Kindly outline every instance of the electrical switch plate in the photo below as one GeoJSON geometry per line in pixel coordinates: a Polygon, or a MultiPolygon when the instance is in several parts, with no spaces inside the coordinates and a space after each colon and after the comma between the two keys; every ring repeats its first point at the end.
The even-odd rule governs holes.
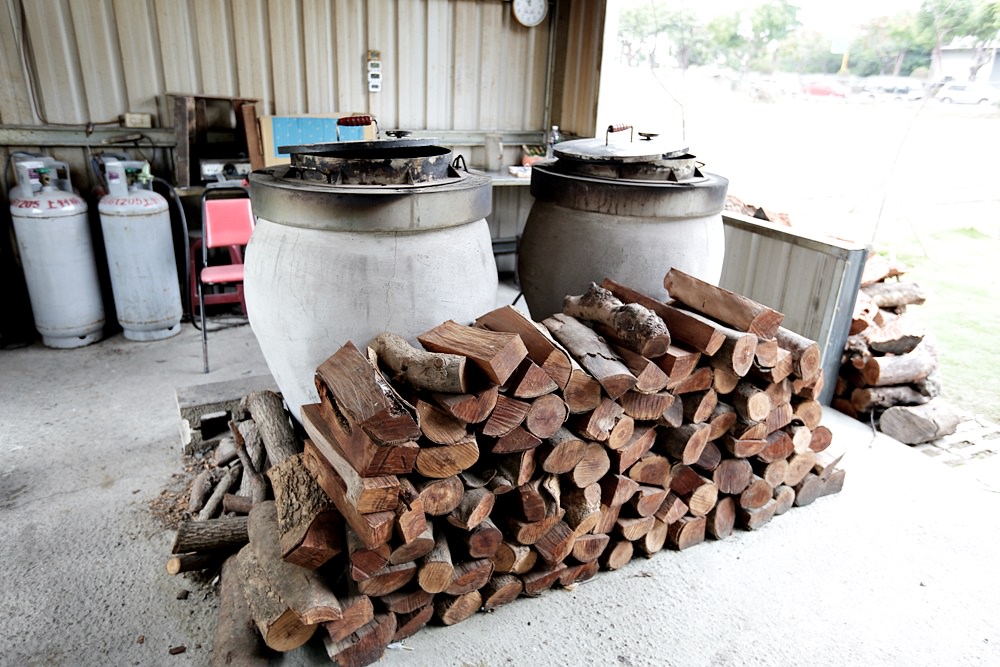
{"type": "Polygon", "coordinates": [[[152,128],[152,114],[146,113],[126,112],[121,119],[121,126],[128,128],[152,128]]]}

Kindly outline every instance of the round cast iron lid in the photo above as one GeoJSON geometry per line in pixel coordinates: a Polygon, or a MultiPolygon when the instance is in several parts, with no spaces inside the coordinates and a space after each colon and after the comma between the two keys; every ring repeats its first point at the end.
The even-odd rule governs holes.
{"type": "Polygon", "coordinates": [[[599,137],[574,140],[559,143],[554,146],[554,153],[556,157],[585,162],[614,162],[621,163],[644,162],[656,163],[661,160],[679,158],[687,154],[688,148],[669,144],[655,134],[641,132],[636,133],[630,125],[609,126],[604,138],[599,137]]]}
{"type": "Polygon", "coordinates": [[[290,154],[290,176],[296,171],[301,178],[316,181],[324,180],[330,185],[411,185],[455,178],[450,168],[452,152],[447,148],[435,145],[433,139],[399,139],[397,140],[340,142],[278,147],[279,152],[290,154]]]}

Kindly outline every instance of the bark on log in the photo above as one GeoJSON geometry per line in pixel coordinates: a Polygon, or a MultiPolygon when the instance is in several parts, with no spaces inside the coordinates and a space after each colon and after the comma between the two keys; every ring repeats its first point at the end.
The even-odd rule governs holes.
{"type": "Polygon", "coordinates": [[[861,333],[861,337],[872,351],[882,354],[905,354],[911,352],[924,340],[926,333],[921,325],[906,315],[890,315],[883,313],[881,324],[870,326],[861,333]]]}
{"type": "Polygon", "coordinates": [[[930,398],[924,395],[909,385],[894,385],[882,387],[860,387],[853,390],[850,395],[850,404],[855,411],[863,413],[882,408],[889,408],[899,405],[920,405],[929,402],[930,398]]]}
{"type": "Polygon", "coordinates": [[[343,521],[334,504],[325,493],[305,466],[302,454],[297,454],[271,467],[268,472],[274,491],[281,556],[285,561],[314,570],[342,551],[343,545],[340,536],[343,529],[343,521]]]}
{"type": "Polygon", "coordinates": [[[592,282],[585,293],[579,296],[567,295],[564,300],[563,313],[579,319],[601,323],[610,329],[610,333],[628,349],[647,358],[652,359],[665,354],[670,343],[670,335],[664,322],[658,315],[642,305],[633,303],[625,304],[609,291],[592,282]]]}
{"type": "Polygon", "coordinates": [[[784,316],[780,313],[749,298],[711,284],[671,267],[662,283],[672,298],[696,310],[742,331],[749,332],[766,339],[774,338],[784,316]]]}
{"type": "Polygon", "coordinates": [[[247,517],[225,517],[204,521],[180,521],[171,550],[172,554],[195,552],[204,552],[222,549],[236,549],[248,542],[247,517]]]}
{"type": "Polygon", "coordinates": [[[221,508],[223,498],[233,486],[239,478],[242,472],[242,466],[238,463],[235,464],[226,469],[202,508],[195,518],[199,521],[205,521],[216,515],[221,508]]]}
{"type": "Polygon", "coordinates": [[[889,281],[877,283],[863,287],[861,291],[867,295],[880,308],[896,308],[909,305],[922,305],[926,299],[925,294],[917,283],[910,281],[889,281]]]}
{"type": "Polygon", "coordinates": [[[249,412],[255,423],[261,436],[269,461],[273,465],[301,451],[300,447],[296,439],[280,396],[274,392],[265,390],[249,392],[241,401],[241,409],[249,412]]]}
{"type": "Polygon", "coordinates": [[[249,667],[267,667],[270,663],[270,657],[248,607],[238,569],[236,556],[231,556],[223,563],[219,586],[219,608],[212,650],[211,667],[226,667],[232,665],[239,665],[249,667]]]}
{"type": "Polygon", "coordinates": [[[170,557],[166,564],[166,572],[173,576],[181,573],[215,568],[219,566],[229,557],[233,555],[233,549],[223,549],[221,550],[178,554],[170,557]]]}
{"type": "Polygon", "coordinates": [[[449,320],[416,337],[426,349],[435,352],[460,355],[466,357],[481,370],[489,381],[497,385],[504,385],[529,352],[520,336],[515,333],[499,332],[465,326],[449,320]]]}
{"type": "Polygon", "coordinates": [[[776,335],[779,346],[791,353],[792,369],[795,376],[808,380],[812,380],[818,376],[822,368],[822,358],[819,346],[816,342],[789,329],[780,326],[776,335]]]}
{"type": "Polygon", "coordinates": [[[866,362],[862,372],[862,376],[866,385],[877,387],[914,383],[924,379],[937,367],[937,361],[923,344],[906,354],[876,357],[872,357],[866,362]]]}
{"type": "Polygon", "coordinates": [[[192,514],[197,514],[204,506],[206,500],[221,478],[225,471],[218,468],[205,468],[198,473],[192,483],[189,493],[188,512],[192,514]]]}
{"type": "Polygon", "coordinates": [[[600,384],[611,398],[615,399],[634,387],[637,381],[625,365],[597,333],[574,318],[561,313],[557,313],[546,319],[543,323],[558,341],[563,344],[580,365],[600,384]]]}
{"type": "Polygon", "coordinates": [[[605,278],[600,284],[622,301],[637,303],[653,311],[663,319],[674,340],[682,342],[704,354],[711,355],[717,351],[723,342],[723,337],[717,325],[707,318],[694,313],[676,308],[609,279],[605,278]]]}
{"type": "Polygon", "coordinates": [[[230,421],[229,426],[232,436],[234,452],[243,466],[243,470],[237,495],[249,498],[251,503],[255,504],[267,499],[268,485],[262,473],[262,462],[259,457],[263,452],[263,443],[255,423],[251,420],[247,420],[241,423],[230,421]],[[251,440],[252,444],[248,444],[247,435],[251,440]]]}
{"type": "Polygon", "coordinates": [[[429,352],[411,346],[403,337],[393,333],[383,332],[374,339],[372,346],[380,360],[393,371],[393,380],[402,381],[417,389],[450,393],[466,393],[467,387],[465,366],[466,358],[460,355],[429,352]]]}
{"type": "Polygon", "coordinates": [[[303,623],[293,610],[281,599],[270,585],[270,578],[267,571],[258,560],[254,549],[248,544],[242,548],[237,556],[236,564],[247,606],[254,621],[265,643],[270,649],[281,652],[286,652],[300,647],[311,638],[318,626],[303,623]]]}
{"type": "Polygon", "coordinates": [[[960,417],[947,402],[939,397],[923,405],[891,407],[882,413],[879,423],[879,429],[884,433],[906,444],[913,445],[931,441],[955,432],[960,421],[960,417]]]}
{"type": "Polygon", "coordinates": [[[278,532],[276,507],[272,501],[266,501],[256,505],[249,515],[248,526],[249,543],[255,554],[257,561],[264,569],[268,578],[268,585],[285,604],[292,609],[303,623],[310,625],[341,619],[343,615],[340,602],[326,583],[325,579],[312,570],[281,560],[281,549],[278,532]]]}

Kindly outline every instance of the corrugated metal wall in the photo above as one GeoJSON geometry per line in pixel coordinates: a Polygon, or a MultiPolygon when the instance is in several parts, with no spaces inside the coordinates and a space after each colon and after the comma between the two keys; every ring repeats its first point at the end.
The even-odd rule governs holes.
{"type": "Polygon", "coordinates": [[[821,399],[826,405],[831,400],[842,354],[848,334],[867,252],[863,246],[807,236],[794,230],[726,211],[723,216],[726,240],[725,261],[719,285],[745,295],[783,313],[783,326],[819,342],[826,381],[821,399]]]}
{"type": "Polygon", "coordinates": [[[524,28],[513,19],[509,4],[498,0],[5,0],[0,30],[4,59],[3,95],[0,99],[0,124],[36,124],[29,104],[30,90],[22,68],[18,44],[33,69],[39,110],[48,122],[79,124],[114,120],[125,111],[155,113],[161,126],[172,125],[172,107],[163,95],[170,92],[260,99],[260,114],[284,115],[346,111],[372,113],[383,127],[448,130],[541,130],[544,123],[550,21],[536,28],[524,28]],[[366,52],[379,50],[383,65],[383,92],[369,94],[366,83],[366,52]]]}

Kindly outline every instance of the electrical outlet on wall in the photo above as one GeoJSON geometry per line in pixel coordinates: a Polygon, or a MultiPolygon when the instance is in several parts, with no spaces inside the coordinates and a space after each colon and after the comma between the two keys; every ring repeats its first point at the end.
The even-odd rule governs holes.
{"type": "Polygon", "coordinates": [[[152,128],[152,115],[148,113],[127,112],[121,116],[121,123],[122,127],[131,128],[152,128]]]}

